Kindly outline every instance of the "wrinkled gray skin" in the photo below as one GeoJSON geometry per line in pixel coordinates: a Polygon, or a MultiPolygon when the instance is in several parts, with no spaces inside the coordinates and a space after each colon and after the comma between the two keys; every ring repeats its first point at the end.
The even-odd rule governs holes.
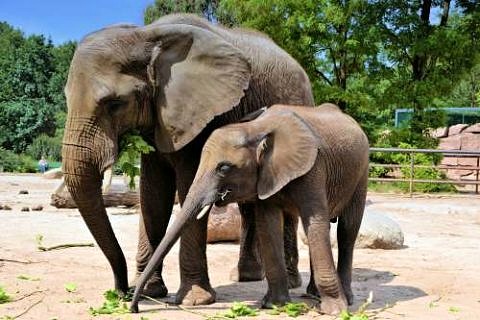
{"type": "MultiPolygon", "coordinates": [[[[116,289],[124,294],[128,289],[126,261],[109,222],[101,197],[102,174],[114,163],[118,153],[118,142],[120,135],[130,129],[137,129],[146,140],[155,147],[155,152],[141,157],[141,214],[137,262],[137,275],[142,272],[165,232],[173,205],[175,191],[178,190],[180,202],[183,202],[198,166],[201,150],[208,135],[217,127],[237,121],[247,114],[264,106],[279,103],[313,105],[310,83],[303,69],[287,54],[262,34],[250,31],[231,30],[211,25],[207,21],[191,15],[169,15],[150,25],[141,27],[126,25],[112,26],[90,34],[81,41],[73,57],[65,90],[67,99],[68,113],[63,144],[63,168],[66,184],[85,222],[112,267],[116,289]]],[[[182,238],[180,252],[181,285],[177,294],[177,302],[187,304],[203,304],[215,301],[215,293],[209,282],[206,259],[206,217],[186,228],[182,238]]],[[[242,245],[236,278],[240,280],[259,280],[262,276],[261,266],[255,251],[255,224],[253,218],[253,207],[242,204],[243,222],[242,245]]],[[[300,285],[297,267],[296,220],[287,217],[285,225],[286,238],[285,246],[291,286],[300,285]]],[[[165,296],[168,292],[162,280],[160,264],[145,288],[150,296],[165,296]]]]}
{"type": "Polygon", "coordinates": [[[346,309],[348,303],[352,304],[351,276],[354,243],[361,223],[365,204],[368,172],[368,159],[369,147],[367,138],[357,123],[334,105],[326,104],[316,108],[291,107],[280,105],[273,106],[261,116],[253,121],[225,126],[213,132],[204,146],[198,171],[188,193],[181,212],[158,247],[138,283],[131,307],[132,311],[138,311],[137,300],[146,281],[155,268],[163,259],[182,232],[186,232],[202,209],[213,204],[222,206],[232,202],[253,202],[261,252],[269,288],[263,300],[263,306],[282,305],[290,300],[288,291],[287,274],[284,256],[282,229],[283,218],[282,211],[285,207],[293,215],[301,217],[309,243],[311,265],[315,281],[310,283],[310,287],[315,286],[321,298],[321,313],[337,314],[346,309]],[[330,242],[330,220],[338,217],[338,270],[335,269],[330,242]]]}

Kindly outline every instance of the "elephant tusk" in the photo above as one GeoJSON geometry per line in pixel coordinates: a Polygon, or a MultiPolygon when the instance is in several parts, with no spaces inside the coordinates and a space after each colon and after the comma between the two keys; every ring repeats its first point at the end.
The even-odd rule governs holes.
{"type": "Polygon", "coordinates": [[[209,212],[213,204],[209,204],[211,205],[206,205],[197,216],[197,220],[201,219],[203,216],[209,212]]]}
{"type": "Polygon", "coordinates": [[[111,186],[113,173],[112,167],[108,167],[105,171],[103,175],[102,192],[103,194],[107,193],[111,186]]]}

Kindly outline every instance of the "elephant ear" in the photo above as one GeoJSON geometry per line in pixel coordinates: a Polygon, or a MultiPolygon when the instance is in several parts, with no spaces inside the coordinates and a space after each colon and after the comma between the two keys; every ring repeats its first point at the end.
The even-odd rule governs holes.
{"type": "Polygon", "coordinates": [[[261,121],[265,123],[266,131],[262,133],[257,148],[257,160],[259,163],[259,177],[257,183],[257,190],[259,199],[263,200],[268,198],[279,191],[287,184],[291,181],[306,174],[314,165],[318,152],[318,141],[316,136],[307,123],[293,112],[282,112],[282,113],[269,116],[263,116],[261,121]]]}
{"type": "Polygon", "coordinates": [[[155,134],[156,143],[161,151],[170,152],[181,149],[198,135],[214,117],[230,110],[239,103],[249,85],[251,71],[249,62],[240,50],[236,48],[215,33],[199,27],[181,24],[175,25],[149,25],[156,38],[147,72],[148,76],[154,87],[154,91],[157,97],[157,113],[159,126],[155,134]]]}

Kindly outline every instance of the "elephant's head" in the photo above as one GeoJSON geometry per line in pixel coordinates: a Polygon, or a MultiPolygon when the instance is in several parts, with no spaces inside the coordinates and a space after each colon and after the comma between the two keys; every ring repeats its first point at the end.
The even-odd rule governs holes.
{"type": "Polygon", "coordinates": [[[156,250],[138,283],[132,306],[133,311],[137,310],[136,303],[143,286],[155,268],[163,259],[180,235],[185,225],[196,218],[200,219],[209,211],[213,204],[221,206],[234,202],[265,200],[279,191],[291,181],[307,173],[314,165],[317,155],[318,138],[307,123],[295,113],[282,106],[274,106],[254,121],[229,125],[214,131],[208,139],[203,148],[199,167],[182,207],[182,210],[156,250]]]}
{"type": "MultiPolygon", "coordinates": [[[[67,98],[68,114],[63,143],[63,169],[67,186],[89,228],[114,268],[114,264],[123,265],[123,254],[119,248],[105,214],[101,196],[102,173],[109,171],[117,156],[119,136],[127,130],[136,128],[155,141],[155,148],[162,152],[171,152],[180,149],[196,137],[215,116],[230,110],[239,103],[250,81],[250,65],[242,53],[219,35],[202,27],[185,24],[157,23],[143,27],[124,25],[113,26],[88,35],[78,46],[71,63],[65,93],[67,98]]],[[[120,287],[126,287],[123,278],[120,287]]]]}

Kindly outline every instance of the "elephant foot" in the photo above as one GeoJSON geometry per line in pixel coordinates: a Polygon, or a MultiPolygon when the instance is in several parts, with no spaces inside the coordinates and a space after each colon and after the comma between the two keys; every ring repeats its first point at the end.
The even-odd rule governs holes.
{"type": "Polygon", "coordinates": [[[302,279],[300,274],[297,270],[296,272],[289,272],[288,275],[288,288],[291,289],[301,287],[302,283],[302,279]]]}
{"type": "Polygon", "coordinates": [[[254,260],[246,260],[248,261],[239,262],[237,266],[233,268],[230,274],[230,280],[238,282],[260,281],[265,277],[264,272],[261,264],[254,260]]]}
{"type": "Polygon", "coordinates": [[[262,308],[271,309],[275,306],[282,306],[291,301],[287,290],[287,293],[279,294],[272,294],[270,290],[263,298],[262,301],[262,308]]]}
{"type": "MultiPolygon", "coordinates": [[[[154,274],[147,282],[143,290],[143,295],[148,296],[154,298],[162,298],[167,296],[168,295],[168,291],[167,287],[166,287],[162,277],[154,274]]],[[[135,289],[136,283],[140,275],[140,274],[137,273],[136,278],[132,287],[130,287],[130,292],[133,292],[135,289]]]]}
{"type": "Polygon", "coordinates": [[[339,315],[343,310],[347,310],[347,302],[345,298],[346,297],[334,298],[326,296],[323,296],[321,299],[320,309],[320,313],[324,314],[333,315],[339,315]]]}
{"type": "Polygon", "coordinates": [[[216,298],[216,294],[211,285],[207,283],[205,284],[190,284],[186,285],[182,284],[176,295],[175,302],[177,304],[181,304],[189,306],[200,305],[205,305],[210,304],[215,302],[216,298]]]}

